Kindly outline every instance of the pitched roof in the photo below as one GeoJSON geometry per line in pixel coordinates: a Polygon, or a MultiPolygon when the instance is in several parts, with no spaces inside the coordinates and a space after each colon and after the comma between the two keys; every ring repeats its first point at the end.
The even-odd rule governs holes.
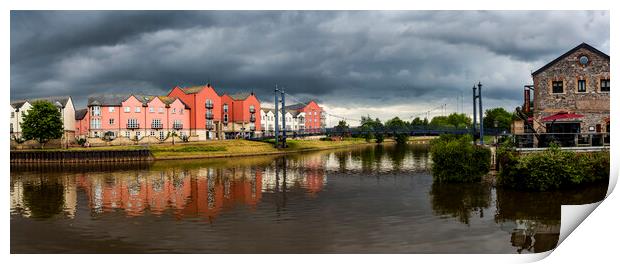
{"type": "Polygon", "coordinates": [[[16,109],[20,108],[27,102],[25,101],[13,101],[15,102],[11,102],[11,106],[16,109]]]}
{"type": "Polygon", "coordinates": [[[186,109],[190,109],[190,106],[186,104],[183,100],[177,97],[163,96],[158,96],[158,97],[164,104],[169,105],[173,103],[174,101],[178,99],[185,107],[186,109]]]}
{"type": "Polygon", "coordinates": [[[308,102],[306,103],[299,103],[291,105],[286,106],[287,109],[301,109],[308,105],[310,103],[308,102]]]}
{"type": "Polygon", "coordinates": [[[200,86],[185,87],[179,88],[186,94],[193,94],[198,93],[203,90],[206,86],[204,85],[200,86]]]}
{"type": "Polygon", "coordinates": [[[253,95],[253,93],[245,92],[238,92],[240,93],[230,94],[228,95],[234,100],[244,100],[248,98],[249,96],[253,95]]]}
{"type": "MultiPolygon", "coordinates": [[[[302,113],[301,111],[292,109],[287,109],[286,112],[289,113],[295,117],[302,113]]],[[[261,107],[261,110],[266,113],[270,112],[275,113],[275,110],[272,108],[265,108],[261,107]]],[[[281,111],[281,109],[278,110],[281,111]]]]}
{"type": "Polygon", "coordinates": [[[149,102],[156,97],[152,95],[136,94],[103,94],[99,95],[93,95],[88,98],[88,106],[92,106],[96,105],[103,106],[121,106],[123,101],[125,101],[132,96],[133,96],[138,100],[144,104],[149,102]]]}
{"type": "Polygon", "coordinates": [[[75,119],[77,120],[81,120],[86,116],[87,112],[87,108],[83,108],[85,109],[80,109],[75,111],[75,119]]]}
{"type": "Polygon", "coordinates": [[[57,102],[61,104],[63,108],[66,107],[66,106],[68,102],[71,97],[69,96],[53,96],[51,97],[34,98],[30,99],[18,100],[11,102],[11,104],[14,108],[18,108],[22,106],[26,103],[24,102],[29,102],[31,103],[37,101],[46,101],[50,102],[54,104],[57,102]]]}
{"type": "Polygon", "coordinates": [[[554,64],[568,56],[573,53],[582,48],[586,49],[600,56],[609,60],[610,56],[595,48],[584,42],[555,59],[537,70],[532,73],[532,75],[536,75],[540,73],[550,67],[554,64]]]}

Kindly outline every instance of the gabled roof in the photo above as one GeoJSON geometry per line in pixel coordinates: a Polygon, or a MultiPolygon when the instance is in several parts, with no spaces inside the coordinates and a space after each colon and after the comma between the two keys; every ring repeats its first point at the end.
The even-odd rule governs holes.
{"type": "Polygon", "coordinates": [[[48,97],[36,98],[30,99],[18,100],[11,102],[11,104],[14,108],[18,108],[22,106],[27,102],[31,103],[37,101],[46,101],[50,102],[54,104],[57,102],[61,104],[63,108],[66,107],[67,104],[71,97],[69,96],[51,96],[53,97],[48,97]]]}
{"type": "Polygon", "coordinates": [[[190,109],[190,106],[186,104],[183,100],[177,97],[163,96],[158,96],[158,97],[164,104],[169,105],[171,104],[178,99],[185,107],[186,109],[190,109]]]}
{"type": "Polygon", "coordinates": [[[582,48],[586,49],[600,56],[609,60],[610,56],[584,42],[555,59],[532,73],[532,75],[536,75],[540,73],[571,54],[582,48]]]}
{"type": "MultiPolygon", "coordinates": [[[[304,112],[298,111],[300,110],[287,109],[286,112],[291,114],[291,115],[295,117],[299,116],[299,115],[304,112]]],[[[266,113],[270,112],[275,113],[275,110],[272,108],[265,108],[261,107],[261,110],[266,113]]],[[[278,110],[281,111],[281,109],[278,110]]]]}
{"type": "Polygon", "coordinates": [[[299,103],[291,105],[286,106],[287,109],[293,109],[298,110],[303,108],[307,106],[310,102],[311,101],[304,103],[299,103]]]}
{"type": "Polygon", "coordinates": [[[184,101],[177,97],[161,96],[148,95],[140,94],[105,94],[103,95],[95,95],[88,98],[88,106],[121,106],[123,102],[133,96],[144,105],[150,103],[153,99],[158,98],[165,104],[168,105],[178,99],[184,104],[185,108],[189,109],[189,107],[184,101]]]}
{"type": "Polygon", "coordinates": [[[253,93],[247,92],[238,92],[240,93],[230,94],[229,95],[232,99],[237,101],[241,100],[245,100],[252,95],[253,95],[253,93]]]}
{"type": "Polygon", "coordinates": [[[87,108],[83,108],[85,109],[80,109],[75,111],[75,118],[76,120],[80,120],[84,119],[85,115],[86,117],[87,112],[87,108]]]}
{"type": "Polygon", "coordinates": [[[200,92],[204,89],[209,87],[212,88],[212,87],[209,82],[208,84],[204,85],[195,86],[187,87],[178,87],[186,94],[195,94],[200,92]]]}
{"type": "Polygon", "coordinates": [[[15,102],[11,102],[11,106],[15,109],[21,108],[26,102],[27,101],[13,101],[15,102]]]}

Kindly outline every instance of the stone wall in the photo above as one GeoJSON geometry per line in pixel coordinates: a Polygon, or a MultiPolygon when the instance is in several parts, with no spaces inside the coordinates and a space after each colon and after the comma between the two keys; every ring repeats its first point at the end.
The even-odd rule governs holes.
{"type": "MultiPolygon", "coordinates": [[[[540,132],[545,132],[544,124],[540,120],[545,117],[553,115],[559,112],[568,112],[580,114],[585,116],[581,119],[581,132],[588,132],[588,128],[600,124],[602,128],[602,132],[606,132],[606,123],[604,119],[610,116],[610,97],[609,92],[600,92],[600,79],[610,79],[609,67],[610,63],[609,59],[602,56],[586,48],[580,48],[569,55],[558,61],[548,68],[540,72],[533,76],[535,90],[534,99],[534,125],[536,130],[540,132]],[[563,93],[556,94],[552,93],[552,81],[563,81],[563,93]],[[586,93],[577,93],[577,81],[581,79],[586,81],[586,93]],[[579,58],[584,55],[588,57],[589,61],[585,66],[579,62],[579,58]]],[[[566,121],[576,121],[574,120],[563,120],[566,121]]]]}

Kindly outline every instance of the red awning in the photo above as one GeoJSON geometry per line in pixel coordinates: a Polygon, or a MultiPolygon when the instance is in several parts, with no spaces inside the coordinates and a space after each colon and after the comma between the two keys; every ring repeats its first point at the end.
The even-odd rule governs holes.
{"type": "Polygon", "coordinates": [[[569,119],[580,118],[584,116],[582,115],[573,113],[569,113],[563,112],[562,113],[558,113],[544,118],[542,120],[543,122],[554,121],[564,119],[569,119]]]}

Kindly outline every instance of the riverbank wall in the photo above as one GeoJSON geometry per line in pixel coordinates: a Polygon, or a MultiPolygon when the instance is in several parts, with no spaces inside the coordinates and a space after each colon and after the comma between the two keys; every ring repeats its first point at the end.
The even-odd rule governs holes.
{"type": "Polygon", "coordinates": [[[10,156],[10,163],[78,163],[101,162],[124,162],[147,161],[155,160],[148,149],[142,149],[140,150],[100,150],[78,151],[11,151],[10,156]]]}

